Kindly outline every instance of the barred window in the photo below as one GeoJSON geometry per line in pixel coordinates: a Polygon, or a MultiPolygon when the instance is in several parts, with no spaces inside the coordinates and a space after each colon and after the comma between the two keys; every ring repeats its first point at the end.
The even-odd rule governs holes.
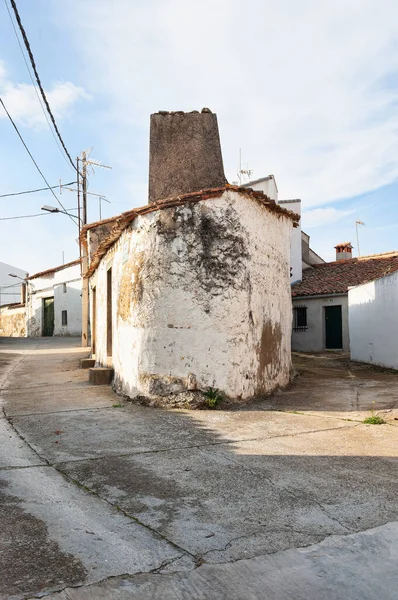
{"type": "Polygon", "coordinates": [[[305,331],[308,329],[307,322],[307,306],[293,306],[293,331],[305,331]]]}
{"type": "Polygon", "coordinates": [[[64,310],[62,312],[61,318],[62,316],[62,326],[66,326],[67,324],[67,312],[68,311],[64,310]]]}

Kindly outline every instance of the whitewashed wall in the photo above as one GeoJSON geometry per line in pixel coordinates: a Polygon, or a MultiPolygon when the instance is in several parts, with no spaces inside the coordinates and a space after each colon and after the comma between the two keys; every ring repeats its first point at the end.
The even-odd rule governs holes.
{"type": "Polygon", "coordinates": [[[243,187],[247,187],[251,188],[255,190],[264,192],[269,198],[274,200],[278,203],[278,190],[274,176],[270,174],[270,176],[257,180],[243,184],[243,187]]]}
{"type": "MultiPolygon", "coordinates": [[[[274,176],[272,174],[271,176],[248,183],[242,187],[249,187],[255,190],[261,191],[269,197],[279,203],[282,207],[295,213],[301,215],[301,200],[297,199],[291,200],[278,200],[278,190],[274,176]]],[[[292,230],[291,234],[290,253],[290,265],[292,269],[290,281],[291,285],[302,280],[302,256],[301,233],[301,221],[300,219],[298,226],[292,230]]]]}
{"type": "MultiPolygon", "coordinates": [[[[290,265],[292,269],[292,275],[290,281],[292,285],[302,280],[302,246],[301,223],[300,219],[299,226],[293,229],[291,234],[290,257],[290,265]]],[[[282,207],[295,213],[301,215],[301,200],[284,200],[278,202],[282,207]]]]}
{"type": "Polygon", "coordinates": [[[139,395],[162,395],[187,389],[215,387],[231,397],[244,399],[265,394],[288,383],[291,369],[291,310],[289,244],[292,222],[289,218],[273,214],[253,199],[229,190],[219,198],[162,210],[138,217],[103,258],[89,284],[96,287],[97,305],[96,352],[97,365],[114,365],[116,389],[132,397],[139,395]],[[108,268],[112,268],[113,347],[112,358],[106,355],[106,281],[108,268]]]}
{"type": "Polygon", "coordinates": [[[80,263],[54,272],[46,276],[39,277],[28,281],[28,287],[27,291],[28,297],[27,320],[28,318],[28,337],[35,337],[42,336],[43,332],[43,299],[51,297],[54,297],[54,336],[68,336],[81,335],[81,284],[80,263]],[[62,311],[67,310],[67,325],[62,327],[62,311]],[[64,283],[66,286],[66,292],[64,292],[64,283]]]}
{"type": "Polygon", "coordinates": [[[349,312],[350,347],[351,359],[361,362],[370,363],[390,368],[398,369],[398,273],[393,273],[375,281],[350,289],[348,294],[349,312]]]}

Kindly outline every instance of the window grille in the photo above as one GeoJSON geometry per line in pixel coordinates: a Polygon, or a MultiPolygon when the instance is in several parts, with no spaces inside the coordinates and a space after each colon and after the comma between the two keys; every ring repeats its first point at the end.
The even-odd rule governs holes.
{"type": "Polygon", "coordinates": [[[67,310],[63,310],[62,313],[62,326],[66,326],[67,324],[67,310]]]}
{"type": "Polygon", "coordinates": [[[293,331],[305,331],[308,329],[307,322],[307,306],[293,306],[293,331]]]}

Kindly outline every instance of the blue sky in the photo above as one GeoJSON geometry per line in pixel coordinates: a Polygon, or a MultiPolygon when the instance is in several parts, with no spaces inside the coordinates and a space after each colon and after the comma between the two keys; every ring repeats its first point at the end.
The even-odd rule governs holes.
{"type": "MultiPolygon", "coordinates": [[[[303,228],[309,233],[315,251],[332,261],[336,242],[351,241],[356,246],[354,221],[359,218],[367,224],[360,229],[362,255],[397,249],[398,202],[398,3],[386,0],[337,0],[333,3],[287,0],[203,0],[200,4],[191,0],[71,0],[65,1],[18,0],[18,7],[32,46],[40,74],[66,144],[73,157],[93,146],[92,156],[113,167],[111,171],[98,170],[90,179],[90,191],[104,193],[113,203],[103,205],[103,218],[147,202],[149,114],[161,110],[188,110],[210,107],[218,116],[226,174],[230,181],[235,180],[240,147],[255,179],[273,173],[277,181],[281,199],[302,198],[303,228]]],[[[0,6],[0,93],[50,184],[73,180],[74,174],[58,150],[39,106],[3,2],[0,6]]],[[[30,219],[0,221],[1,260],[32,272],[60,264],[64,250],[66,262],[78,256],[76,228],[66,216],[54,214],[30,219]]],[[[0,194],[44,186],[4,115],[0,114],[0,194]]],[[[41,204],[55,204],[54,198],[48,193],[0,199],[0,217],[39,213],[41,204]]],[[[67,208],[76,208],[76,196],[65,191],[60,198],[67,208]]],[[[90,198],[89,220],[98,220],[98,201],[90,198]]]]}

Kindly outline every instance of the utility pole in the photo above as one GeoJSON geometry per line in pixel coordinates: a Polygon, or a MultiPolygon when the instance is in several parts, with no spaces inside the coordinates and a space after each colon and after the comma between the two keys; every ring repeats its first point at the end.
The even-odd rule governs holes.
{"type": "MultiPolygon", "coordinates": [[[[84,243],[81,248],[82,260],[82,339],[81,343],[82,347],[88,347],[89,314],[89,288],[87,276],[86,276],[88,268],[88,258],[86,245],[84,243]]],[[[87,164],[86,162],[87,158],[86,153],[84,150],[82,153],[82,222],[83,228],[87,223],[87,164]]]]}
{"type": "MultiPolygon", "coordinates": [[[[87,276],[88,266],[88,257],[86,245],[82,244],[80,239],[82,266],[82,340],[81,344],[83,348],[88,346],[89,328],[89,284],[87,276]]],[[[94,166],[108,169],[112,168],[102,164],[98,161],[89,158],[91,150],[88,157],[86,151],[82,151],[80,162],[82,165],[81,178],[82,176],[82,228],[87,224],[87,195],[90,194],[87,189],[87,165],[91,165],[92,171],[94,166]]],[[[90,195],[99,196],[100,200],[105,197],[96,194],[92,194],[90,195]]],[[[79,159],[77,159],[78,172],[79,174],[79,159]]]]}

